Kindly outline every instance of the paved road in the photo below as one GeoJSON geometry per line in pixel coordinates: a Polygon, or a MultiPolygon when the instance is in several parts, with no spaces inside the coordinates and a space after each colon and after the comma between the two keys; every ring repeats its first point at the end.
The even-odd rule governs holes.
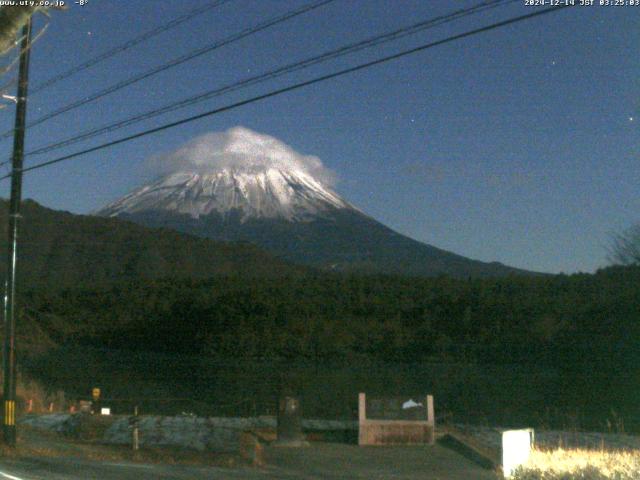
{"type": "Polygon", "coordinates": [[[199,467],[179,465],[150,465],[125,462],[95,462],[65,458],[41,458],[39,459],[7,460],[0,461],[0,480],[94,480],[130,480],[173,479],[177,480],[214,479],[218,480],[245,479],[249,480],[269,478],[256,469],[242,468],[199,467]]]}
{"type": "Polygon", "coordinates": [[[314,443],[311,447],[300,449],[270,448],[267,452],[267,462],[287,472],[295,472],[300,479],[328,479],[332,480],[355,479],[380,480],[385,479],[408,480],[494,480],[498,478],[493,472],[482,468],[456,453],[442,446],[364,447],[334,443],[314,443]]]}
{"type": "Polygon", "coordinates": [[[186,480],[207,479],[226,480],[242,479],[253,480],[315,480],[319,479],[338,480],[348,479],[445,480],[497,480],[495,474],[479,467],[457,454],[439,445],[431,447],[359,447],[352,445],[321,443],[314,443],[311,447],[298,449],[268,448],[266,452],[267,467],[259,469],[245,467],[229,468],[176,465],[152,465],[123,462],[97,462],[64,458],[0,459],[0,480],[82,480],[86,479],[115,480],[134,480],[167,479],[186,480]]]}

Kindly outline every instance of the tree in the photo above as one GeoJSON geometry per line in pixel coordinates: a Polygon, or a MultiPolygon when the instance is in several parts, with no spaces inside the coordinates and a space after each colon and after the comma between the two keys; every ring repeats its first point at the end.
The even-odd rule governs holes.
{"type": "Polygon", "coordinates": [[[4,6],[0,8],[0,54],[4,55],[9,50],[19,43],[16,41],[16,37],[32,15],[39,8],[35,6],[4,6]]]}
{"type": "Polygon", "coordinates": [[[624,265],[640,265],[640,222],[619,233],[613,234],[612,243],[609,250],[609,259],[613,264],[624,265]]]}

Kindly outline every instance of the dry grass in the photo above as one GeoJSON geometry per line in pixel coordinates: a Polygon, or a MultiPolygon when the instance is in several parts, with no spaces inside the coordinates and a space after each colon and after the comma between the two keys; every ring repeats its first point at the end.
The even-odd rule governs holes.
{"type": "MultiPolygon", "coordinates": [[[[18,374],[16,388],[17,412],[19,416],[25,413],[41,413],[66,411],[68,407],[64,392],[60,390],[54,391],[47,391],[42,384],[34,380],[18,374]]],[[[0,371],[0,383],[2,383],[2,375],[0,371]]]]}
{"type": "Polygon", "coordinates": [[[571,480],[575,479],[592,480],[635,480],[640,479],[640,451],[610,451],[582,450],[578,449],[566,450],[561,448],[553,450],[534,450],[528,463],[512,477],[516,480],[571,480]]]}

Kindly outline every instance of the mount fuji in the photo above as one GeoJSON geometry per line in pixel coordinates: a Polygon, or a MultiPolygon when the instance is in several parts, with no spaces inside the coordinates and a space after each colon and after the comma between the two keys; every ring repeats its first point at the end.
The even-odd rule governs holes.
{"type": "Polygon", "coordinates": [[[414,240],[396,232],[368,216],[339,196],[331,187],[333,175],[317,157],[301,155],[278,139],[237,126],[225,132],[208,134],[197,138],[171,154],[155,157],[151,161],[164,175],[154,182],[137,189],[96,212],[98,216],[117,217],[150,227],[163,227],[198,236],[225,241],[244,241],[253,243],[289,261],[331,270],[427,276],[446,274],[459,277],[476,276],[497,276],[532,273],[506,266],[496,262],[488,263],[473,260],[414,240]]]}

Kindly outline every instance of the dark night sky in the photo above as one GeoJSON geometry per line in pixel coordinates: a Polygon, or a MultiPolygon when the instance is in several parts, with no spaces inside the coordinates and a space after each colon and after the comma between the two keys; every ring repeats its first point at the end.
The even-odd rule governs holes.
{"type": "MultiPolygon", "coordinates": [[[[341,179],[335,189],[354,205],[395,229],[414,238],[469,257],[547,272],[593,271],[606,264],[606,248],[610,234],[640,220],[640,51],[640,6],[609,7],[597,6],[567,9],[439,47],[386,64],[237,109],[25,175],[25,195],[51,208],[87,214],[155,176],[145,161],[151,155],[171,151],[197,135],[241,125],[278,138],[304,154],[316,155],[341,179]]],[[[27,132],[27,150],[318,53],[354,41],[477,3],[451,0],[337,0],[331,4],[206,55],[33,128],[27,132]]],[[[45,113],[306,2],[289,0],[234,0],[145,43],[30,97],[28,119],[33,120],[45,113]]],[[[85,6],[71,5],[67,12],[52,12],[49,28],[33,48],[31,77],[33,85],[208,1],[194,0],[141,1],[89,0],[85,6]]],[[[540,8],[525,6],[523,0],[258,86],[215,99],[56,152],[26,158],[29,165],[344,67],[540,8]]],[[[13,107],[0,111],[2,132],[13,126],[13,107]]],[[[11,141],[0,142],[1,156],[10,156],[11,141]]],[[[3,181],[1,194],[8,195],[8,182],[3,181]]],[[[40,16],[35,26],[40,29],[46,21],[40,16]]]]}

